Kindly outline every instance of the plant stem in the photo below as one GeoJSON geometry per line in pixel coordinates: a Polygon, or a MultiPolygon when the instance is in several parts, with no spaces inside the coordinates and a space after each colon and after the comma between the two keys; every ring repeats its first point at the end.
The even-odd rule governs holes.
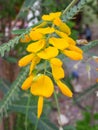
{"type": "Polygon", "coordinates": [[[46,74],[47,66],[47,61],[45,61],[44,64],[44,76],[46,74]]]}
{"type": "Polygon", "coordinates": [[[56,92],[55,91],[54,89],[54,97],[56,102],[58,113],[58,115],[60,123],[60,126],[63,130],[61,123],[60,112],[59,104],[56,92]]]}
{"type": "Polygon", "coordinates": [[[28,126],[27,122],[28,116],[29,107],[28,107],[30,103],[31,95],[31,93],[28,98],[26,111],[25,122],[25,130],[27,130],[28,126]]]}
{"type": "Polygon", "coordinates": [[[73,6],[75,5],[78,0],[73,0],[67,7],[63,12],[62,15],[65,15],[68,10],[73,6]]]}
{"type": "Polygon", "coordinates": [[[34,130],[37,130],[38,123],[38,119],[37,119],[34,130]]]}

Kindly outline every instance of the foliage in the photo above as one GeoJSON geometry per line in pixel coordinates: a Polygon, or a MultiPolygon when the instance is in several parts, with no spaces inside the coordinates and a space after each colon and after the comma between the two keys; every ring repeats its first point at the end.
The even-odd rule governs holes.
{"type": "MultiPolygon", "coordinates": [[[[84,115],[84,118],[82,120],[78,121],[77,121],[76,125],[76,129],[79,130],[85,130],[83,129],[88,130],[97,130],[98,128],[98,124],[96,124],[92,126],[91,125],[91,121],[90,123],[91,119],[91,114],[87,112],[86,112],[82,115],[84,115]]],[[[95,113],[94,116],[94,122],[97,118],[98,121],[98,113],[95,113]],[[95,119],[95,117],[96,117],[96,118],[95,119]]]]}
{"type": "MultiPolygon", "coordinates": [[[[0,119],[2,119],[7,113],[8,115],[8,111],[10,112],[15,111],[13,112],[18,112],[22,113],[26,115],[25,120],[27,124],[26,125],[28,124],[28,129],[32,127],[33,130],[33,126],[30,126],[32,125],[28,123],[27,118],[29,118],[31,122],[35,127],[37,119],[35,112],[36,114],[36,107],[37,99],[36,99],[33,97],[32,96],[33,100],[32,102],[31,100],[29,104],[29,95],[27,91],[27,93],[23,93],[20,88],[23,82],[27,76],[29,71],[29,66],[28,66],[21,70],[16,80],[11,84],[1,79],[0,82],[0,88],[4,93],[5,94],[3,99],[0,103],[0,119]],[[4,87],[2,86],[6,86],[6,88],[4,87]]],[[[17,31],[13,33],[20,34],[22,35],[18,36],[11,40],[7,43],[2,44],[0,47],[0,54],[3,58],[6,53],[10,52],[10,50],[20,43],[20,38],[21,38],[26,34],[28,33],[31,28],[24,30],[15,30],[17,31]]],[[[72,19],[74,15],[75,15],[86,5],[89,0],[80,0],[80,2],[72,7],[63,14],[62,19],[67,22],[71,19],[72,19]]],[[[44,114],[38,123],[38,129],[49,130],[58,130],[58,129],[51,121],[47,119],[47,115],[45,111],[44,114]]],[[[89,122],[90,124],[89,119],[90,116],[87,112],[83,121],[77,122],[77,130],[82,130],[86,129],[97,130],[98,128],[98,126],[97,125],[90,129],[89,122]]],[[[18,17],[22,17],[20,16],[23,15],[24,11],[27,11],[31,6],[34,2],[35,1],[30,0],[26,0],[23,5],[18,16],[18,17]]],[[[43,7],[49,14],[50,10],[54,11],[58,11],[54,9],[59,6],[55,5],[57,6],[55,7],[50,6],[53,5],[52,1],[45,1],[43,0],[43,2],[42,6],[46,6],[48,3],[50,7],[50,9],[45,8],[47,7],[43,7]]],[[[87,45],[83,47],[82,48],[84,52],[88,51],[89,49],[98,44],[98,40],[90,42],[88,45],[87,45]]],[[[23,117],[19,115],[18,116],[17,121],[19,125],[19,126],[23,123],[23,117]],[[20,121],[21,119],[22,121],[20,121]],[[21,122],[21,124],[19,123],[21,122]]],[[[72,126],[69,126],[64,128],[65,130],[70,129],[74,130],[76,129],[72,126]]],[[[64,6],[63,3],[61,8],[58,8],[58,10],[64,9],[65,8],[65,4],[64,6]]],[[[38,68],[42,68],[43,64],[44,63],[41,63],[38,68]]],[[[96,114],[94,115],[95,119],[98,119],[98,115],[96,114]]],[[[66,80],[67,83],[70,87],[70,81],[66,80]]],[[[11,10],[11,14],[12,12],[12,8],[9,8],[11,9],[7,12],[10,13],[11,10]]],[[[82,96],[79,95],[79,98],[80,97],[84,96],[86,92],[82,94],[82,96]]],[[[15,3],[16,2],[15,0],[13,0],[11,4],[15,3]]],[[[5,16],[9,14],[4,14],[3,12],[1,13],[5,16]]],[[[19,4],[21,4],[21,1],[17,1],[18,3],[19,4]]],[[[63,0],[60,2],[64,3],[64,1],[63,0]]],[[[23,129],[26,127],[24,124],[23,129]]],[[[20,130],[22,129],[16,128],[20,130]]],[[[71,0],[67,1],[70,2],[70,1],[71,0]]],[[[6,7],[5,5],[4,9],[6,7]]],[[[1,18],[3,17],[1,16],[0,16],[1,18]]],[[[41,22],[37,23],[40,24],[40,23],[41,22]]],[[[13,18],[13,13],[12,16],[13,18]]],[[[62,58],[64,61],[63,57],[62,58]]],[[[1,0],[0,2],[2,2],[1,0]]],[[[35,24],[34,26],[36,26],[35,24]]],[[[12,5],[11,6],[13,7],[12,5]]],[[[91,88],[90,89],[91,91],[91,88]]],[[[46,104],[47,106],[47,103],[46,104]]]]}

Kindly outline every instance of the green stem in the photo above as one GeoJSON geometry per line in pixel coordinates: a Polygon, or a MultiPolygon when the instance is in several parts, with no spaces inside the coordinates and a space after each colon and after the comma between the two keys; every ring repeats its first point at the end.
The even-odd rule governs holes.
{"type": "Polygon", "coordinates": [[[60,111],[59,104],[56,92],[55,91],[54,89],[54,97],[56,102],[58,113],[58,115],[60,123],[60,127],[62,128],[60,114],[61,116],[60,111]]]}
{"type": "Polygon", "coordinates": [[[27,105],[25,106],[27,106],[26,110],[25,123],[25,130],[29,129],[28,128],[28,122],[27,124],[28,115],[29,107],[28,107],[30,103],[31,99],[30,101],[31,97],[31,93],[28,98],[27,105]]]}
{"type": "Polygon", "coordinates": [[[38,123],[38,119],[37,119],[34,130],[37,130],[38,123]]]}
{"type": "Polygon", "coordinates": [[[46,74],[47,66],[47,61],[45,59],[44,66],[44,76],[46,74]]]}
{"type": "Polygon", "coordinates": [[[66,14],[66,13],[71,7],[75,5],[78,0],[73,0],[67,7],[63,12],[62,15],[66,14]]]}

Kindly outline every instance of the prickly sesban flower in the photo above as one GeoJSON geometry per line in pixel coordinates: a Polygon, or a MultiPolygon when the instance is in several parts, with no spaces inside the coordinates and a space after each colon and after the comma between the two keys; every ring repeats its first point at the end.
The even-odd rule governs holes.
{"type": "Polygon", "coordinates": [[[83,53],[81,49],[76,46],[76,42],[69,36],[71,33],[71,31],[69,27],[60,19],[61,13],[62,12],[58,12],[54,13],[50,13],[49,15],[43,15],[42,18],[43,22],[39,25],[31,29],[31,31],[24,37],[23,42],[30,42],[27,47],[26,50],[29,54],[20,59],[18,63],[20,67],[23,67],[29,64],[30,66],[30,70],[29,74],[27,78],[22,85],[22,89],[25,90],[30,89],[30,92],[34,95],[39,97],[38,101],[38,105],[37,116],[39,119],[42,113],[44,98],[48,98],[52,95],[54,91],[54,86],[51,77],[47,76],[47,70],[46,72],[47,66],[44,67],[37,71],[33,71],[38,69],[37,67],[41,60],[42,62],[43,60],[43,64],[47,65],[46,63],[48,62],[51,68],[52,77],[60,90],[63,94],[69,97],[72,97],[72,93],[68,87],[62,81],[62,80],[65,76],[64,74],[64,70],[62,66],[63,64],[62,60],[61,60],[58,58],[57,57],[60,53],[67,56],[69,58],[73,60],[81,60],[83,57],[83,53]],[[44,72],[42,74],[42,70],[43,68],[44,72]],[[50,26],[51,24],[51,28],[50,26]]]}

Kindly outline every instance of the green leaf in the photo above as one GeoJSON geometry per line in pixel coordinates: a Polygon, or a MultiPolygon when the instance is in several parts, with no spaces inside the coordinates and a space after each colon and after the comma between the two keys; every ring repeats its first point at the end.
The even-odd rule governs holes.
{"type": "Polygon", "coordinates": [[[16,80],[14,81],[6,95],[5,95],[3,99],[0,103],[0,116],[1,114],[0,119],[3,117],[3,112],[4,114],[7,113],[7,109],[9,108],[9,105],[11,105],[13,100],[15,100],[19,97],[18,96],[20,89],[19,89],[26,77],[29,71],[29,66],[28,66],[24,68],[23,68],[21,72],[19,74],[16,80]]]}
{"type": "MultiPolygon", "coordinates": [[[[41,118],[40,118],[38,122],[38,127],[37,125],[38,129],[43,130],[58,130],[58,128],[53,124],[45,117],[41,118]]],[[[30,121],[33,125],[36,125],[37,120],[38,120],[35,113],[36,106],[33,105],[31,108],[33,109],[29,109],[28,116],[28,117],[30,121]]],[[[17,109],[17,107],[14,107],[14,113],[15,112],[20,112],[24,114],[25,114],[26,110],[26,106],[18,106],[22,108],[21,109],[17,109]]],[[[13,111],[13,108],[11,108],[12,109],[13,111]]]]}
{"type": "Polygon", "coordinates": [[[17,58],[10,56],[2,58],[4,59],[10,63],[17,63],[17,58]]]}
{"type": "Polygon", "coordinates": [[[73,16],[75,16],[80,10],[81,12],[81,10],[88,2],[88,0],[80,0],[78,4],[71,8],[66,14],[67,15],[63,15],[63,20],[66,21],[67,21],[73,18],[73,16]]]}
{"type": "Polygon", "coordinates": [[[80,94],[76,97],[73,99],[77,102],[79,102],[83,99],[87,97],[85,96],[87,96],[93,92],[98,88],[98,83],[94,84],[96,85],[93,85],[86,89],[85,90],[84,92],[80,94]]]}
{"type": "Polygon", "coordinates": [[[84,51],[85,52],[93,47],[96,47],[94,46],[98,45],[98,40],[94,40],[96,41],[92,41],[90,42],[86,45],[80,48],[84,51]]]}
{"type": "Polygon", "coordinates": [[[0,91],[2,91],[4,95],[5,94],[6,94],[9,89],[10,84],[11,86],[10,82],[4,79],[0,78],[0,91]]]}
{"type": "Polygon", "coordinates": [[[27,31],[25,30],[27,29],[19,29],[17,30],[12,30],[12,34],[21,34],[27,31]]]}
{"type": "Polygon", "coordinates": [[[36,0],[25,0],[18,15],[17,18],[19,18],[24,16],[24,19],[25,17],[28,13],[29,10],[33,5],[36,0]]]}

